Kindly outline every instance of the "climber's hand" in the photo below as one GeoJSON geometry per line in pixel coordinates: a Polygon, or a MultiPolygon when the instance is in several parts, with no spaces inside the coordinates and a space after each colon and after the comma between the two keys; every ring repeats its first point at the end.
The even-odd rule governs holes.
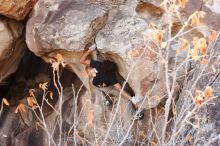
{"type": "Polygon", "coordinates": [[[143,99],[139,96],[136,95],[131,98],[131,102],[136,105],[136,104],[142,100],[143,99]]]}
{"type": "Polygon", "coordinates": [[[96,45],[95,43],[89,47],[89,51],[91,52],[95,50],[97,46],[96,45]]]}

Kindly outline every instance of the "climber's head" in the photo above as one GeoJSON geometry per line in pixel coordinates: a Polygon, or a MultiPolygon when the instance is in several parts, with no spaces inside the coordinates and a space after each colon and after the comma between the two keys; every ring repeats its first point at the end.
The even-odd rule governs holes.
{"type": "Polygon", "coordinates": [[[102,66],[101,66],[103,71],[106,73],[109,73],[117,71],[117,65],[113,62],[108,60],[104,60],[106,61],[103,61],[102,66]]]}

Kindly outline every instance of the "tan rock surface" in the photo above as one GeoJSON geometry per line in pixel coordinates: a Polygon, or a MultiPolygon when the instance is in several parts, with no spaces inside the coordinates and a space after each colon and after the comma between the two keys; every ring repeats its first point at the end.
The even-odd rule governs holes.
{"type": "Polygon", "coordinates": [[[0,0],[0,14],[4,15],[10,18],[18,20],[23,20],[27,15],[33,7],[37,0],[0,0]]]}
{"type": "Polygon", "coordinates": [[[23,28],[22,24],[6,19],[0,19],[0,44],[1,42],[0,51],[0,66],[1,70],[0,71],[0,82],[7,78],[9,75],[15,72],[24,53],[26,48],[25,41],[24,43],[24,38],[22,38],[22,32],[23,28]]]}

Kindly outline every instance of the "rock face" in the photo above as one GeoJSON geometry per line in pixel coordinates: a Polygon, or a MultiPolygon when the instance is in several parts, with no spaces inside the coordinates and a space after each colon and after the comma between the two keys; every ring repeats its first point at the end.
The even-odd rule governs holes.
{"type": "MultiPolygon", "coordinates": [[[[173,81],[175,74],[173,71],[174,65],[180,65],[176,80],[173,84],[175,87],[172,91],[172,95],[169,96],[173,101],[177,100],[181,108],[181,100],[184,100],[185,95],[180,89],[184,82],[189,85],[193,84],[188,77],[188,72],[194,69],[196,63],[192,61],[188,63],[183,63],[187,53],[178,55],[179,44],[176,39],[171,46],[168,41],[169,48],[166,60],[162,59],[158,56],[155,44],[147,43],[145,36],[150,34],[149,26],[163,30],[166,30],[169,24],[164,10],[160,6],[161,0],[155,1],[121,1],[75,0],[39,0],[35,6],[31,18],[27,21],[26,40],[29,49],[38,56],[42,57],[48,63],[50,59],[55,57],[58,53],[62,55],[67,68],[77,75],[89,92],[85,92],[81,97],[85,99],[79,99],[78,108],[83,111],[78,118],[77,124],[74,127],[78,137],[77,144],[86,143],[93,145],[94,138],[99,137],[101,140],[96,143],[101,144],[103,140],[108,142],[112,140],[118,145],[122,141],[129,145],[134,145],[134,135],[137,135],[136,128],[131,128],[131,133],[126,133],[125,129],[129,129],[132,123],[130,119],[133,117],[134,110],[127,100],[121,98],[120,109],[115,106],[117,102],[112,106],[110,110],[104,106],[105,97],[92,86],[89,78],[83,75],[85,68],[79,61],[82,52],[87,44],[96,41],[98,52],[92,54],[93,59],[108,59],[114,61],[118,66],[120,75],[126,80],[136,94],[146,98],[142,106],[146,109],[156,108],[161,103],[166,102],[166,109],[168,104],[165,100],[168,96],[169,84],[173,81]],[[117,120],[116,115],[110,111],[114,109],[119,116],[121,120],[117,120]],[[98,130],[93,130],[94,127],[102,127],[98,130]],[[85,136],[88,141],[82,140],[85,136]],[[153,26],[152,21],[158,26],[153,26]],[[107,139],[108,135],[113,139],[107,139]],[[126,141],[129,136],[130,140],[126,141]],[[127,137],[123,139],[125,134],[127,137]],[[165,75],[165,68],[167,72],[165,75]]],[[[204,4],[202,1],[190,0],[185,9],[180,9],[181,15],[184,19],[193,12],[202,9],[207,13],[201,25],[203,27],[198,27],[196,31],[191,32],[186,39],[191,39],[195,36],[200,37],[207,37],[210,33],[212,29],[218,30],[220,27],[218,22],[219,16],[217,9],[216,9],[218,2],[214,0],[214,6],[209,3],[204,4]],[[214,20],[209,18],[216,18],[214,20]]],[[[168,112],[164,110],[158,115],[159,119],[155,124],[163,127],[163,120],[165,116],[170,117],[171,108],[168,112]]],[[[175,35],[179,27],[183,26],[182,22],[177,21],[173,26],[172,35],[175,35]]],[[[144,123],[150,123],[149,118],[153,121],[153,117],[148,117],[136,125],[142,125],[142,128],[146,130],[148,125],[143,127],[144,123]]],[[[70,116],[67,121],[68,128],[74,122],[74,117],[70,116]]],[[[75,104],[71,104],[65,108],[72,114],[75,104]]],[[[150,127],[160,132],[159,136],[163,136],[164,129],[156,127],[150,127]]],[[[56,117],[55,112],[47,118],[52,122],[56,117]]],[[[151,136],[155,139],[159,135],[152,132],[151,136]]],[[[166,41],[161,53],[166,52],[166,41]]],[[[172,114],[175,114],[176,107],[172,107],[172,114]]],[[[148,36],[150,41],[154,36],[148,36]]],[[[195,77],[198,72],[193,72],[195,77]]],[[[166,40],[167,34],[163,34],[166,40]]],[[[173,126],[171,120],[171,128],[173,126]]],[[[53,126],[53,123],[48,124],[53,126]]]]}
{"type": "Polygon", "coordinates": [[[105,23],[107,16],[107,11],[102,7],[97,5],[74,1],[39,1],[36,5],[31,18],[28,22],[27,27],[27,43],[31,50],[37,54],[44,53],[56,50],[61,49],[69,51],[78,51],[76,52],[82,51],[84,47],[88,42],[92,42],[97,31],[102,28],[105,23]]]}
{"type": "Polygon", "coordinates": [[[2,45],[0,47],[0,68],[1,66],[0,75],[0,82],[1,82],[11,74],[16,71],[17,68],[21,59],[22,58],[25,51],[26,47],[24,40],[24,38],[22,38],[23,25],[14,21],[4,19],[0,19],[0,41],[2,45]]]}
{"type": "Polygon", "coordinates": [[[0,8],[0,14],[4,15],[10,18],[18,20],[23,20],[27,15],[33,7],[36,2],[36,0],[1,0],[0,3],[1,3],[0,8]]]}
{"type": "MultiPolygon", "coordinates": [[[[80,136],[85,134],[86,138],[92,141],[95,137],[91,136],[94,132],[92,129],[84,133],[83,130],[89,126],[102,126],[101,130],[96,132],[97,136],[101,136],[101,139],[105,139],[105,135],[108,130],[112,131],[109,133],[115,141],[119,141],[126,133],[116,134],[120,127],[127,128],[129,127],[132,121],[130,120],[134,114],[134,108],[123,98],[121,99],[120,114],[121,119],[119,122],[118,118],[114,119],[114,126],[111,127],[107,124],[114,114],[102,104],[106,101],[105,97],[95,90],[87,78],[83,76],[84,66],[80,64],[79,59],[85,46],[90,42],[96,41],[100,55],[96,56],[98,58],[107,58],[117,63],[120,73],[125,80],[129,74],[128,83],[137,95],[145,96],[149,88],[155,83],[157,84],[148,96],[150,97],[146,98],[144,106],[146,108],[152,108],[159,104],[160,99],[163,95],[163,89],[164,87],[162,83],[163,79],[161,72],[158,68],[154,68],[156,56],[153,54],[146,51],[137,63],[136,61],[138,57],[128,57],[128,53],[143,43],[143,32],[145,32],[145,28],[149,22],[145,20],[136,13],[136,5],[139,3],[132,1],[128,1],[126,5],[122,5],[112,10],[113,5],[108,8],[97,1],[95,2],[71,1],[46,1],[40,0],[35,6],[33,10],[32,16],[27,23],[26,40],[29,49],[37,55],[42,57],[46,61],[53,57],[58,53],[62,55],[67,68],[74,72],[81,80],[90,92],[84,95],[84,100],[80,101],[81,106],[79,106],[83,111],[79,120],[82,121],[77,125],[80,135],[80,136]],[[93,123],[89,125],[82,123],[89,122],[88,115],[92,115],[93,123]],[[130,73],[132,66],[135,61],[137,64],[133,71],[130,73]],[[157,78],[161,78],[158,82],[157,78]],[[157,90],[161,89],[159,93],[157,90]]],[[[118,110],[116,106],[117,102],[115,103],[112,108],[118,110]]],[[[145,51],[144,49],[140,47],[141,51],[145,51]]],[[[144,123],[147,118],[141,122],[144,123]]],[[[119,99],[116,96],[116,101],[119,99]]]]}
{"type": "Polygon", "coordinates": [[[157,93],[151,93],[147,100],[149,99],[148,104],[145,108],[155,107],[158,103],[153,102],[150,98],[154,96],[161,97],[163,96],[163,78],[160,70],[158,70],[160,66],[157,66],[156,55],[148,50],[147,48],[144,48],[140,45],[144,44],[143,35],[146,31],[146,27],[148,23],[150,23],[151,19],[145,20],[135,12],[135,7],[128,6],[122,5],[118,11],[111,11],[109,15],[108,21],[103,29],[97,34],[96,39],[97,46],[100,52],[108,54],[105,57],[113,60],[118,64],[119,70],[124,79],[128,79],[128,82],[137,95],[145,97],[147,91],[152,84],[156,83],[155,89],[154,89],[157,93]],[[140,54],[136,56],[132,56],[132,52],[135,52],[135,50],[140,54]],[[156,78],[160,78],[160,81],[154,82],[156,78]],[[160,91],[158,92],[158,88],[160,91]]]}
{"type": "MultiPolygon", "coordinates": [[[[154,83],[156,76],[161,76],[158,70],[154,68],[155,62],[152,60],[157,59],[155,55],[146,51],[139,61],[135,61],[137,59],[128,57],[128,53],[136,47],[139,47],[143,42],[143,32],[145,32],[145,28],[150,20],[145,20],[136,13],[136,8],[137,2],[128,2],[127,5],[122,5],[115,9],[111,9],[97,3],[93,3],[77,1],[55,1],[51,2],[39,1],[34,8],[32,16],[27,25],[27,35],[26,33],[28,47],[38,56],[45,56],[46,61],[47,56],[53,57],[58,51],[64,58],[65,62],[79,77],[83,82],[86,80],[82,75],[84,67],[79,62],[80,55],[86,44],[95,40],[97,44],[99,52],[101,53],[107,58],[116,62],[119,67],[120,74],[126,79],[128,75],[128,82],[137,95],[145,96],[148,88],[154,83]],[[129,70],[135,62],[137,63],[134,71],[129,74],[129,70]],[[44,12],[43,10],[38,8],[44,8],[44,12]],[[148,71],[148,74],[144,73],[148,71]],[[134,78],[130,78],[131,75],[134,78]],[[151,81],[149,83],[149,77],[151,81]]],[[[163,79],[161,79],[150,96],[153,97],[163,97],[163,91],[154,93],[158,88],[162,88],[162,84],[163,79]]],[[[160,102],[154,103],[151,100],[149,106],[145,105],[146,108],[154,107],[160,102]]],[[[88,85],[90,83],[86,83],[87,88],[93,88],[88,85]]]]}

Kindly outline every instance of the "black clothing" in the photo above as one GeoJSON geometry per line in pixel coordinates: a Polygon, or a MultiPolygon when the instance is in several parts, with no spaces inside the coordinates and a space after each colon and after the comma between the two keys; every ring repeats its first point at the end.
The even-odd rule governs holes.
{"type": "Polygon", "coordinates": [[[106,87],[112,85],[116,85],[114,84],[118,83],[115,73],[111,72],[110,73],[106,73],[102,71],[102,62],[93,60],[91,60],[90,65],[91,68],[95,68],[96,69],[98,73],[96,73],[96,75],[93,80],[93,85],[95,85],[97,87],[106,87]]]}

